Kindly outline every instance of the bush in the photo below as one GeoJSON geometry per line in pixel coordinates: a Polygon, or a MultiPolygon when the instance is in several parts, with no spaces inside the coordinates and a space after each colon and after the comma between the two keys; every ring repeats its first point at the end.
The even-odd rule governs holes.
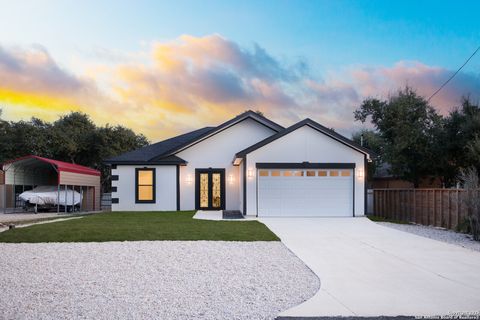
{"type": "Polygon", "coordinates": [[[474,240],[480,240],[480,192],[479,194],[480,187],[480,183],[477,170],[473,167],[469,168],[460,170],[460,179],[463,183],[463,187],[467,190],[467,195],[463,201],[467,209],[467,220],[469,224],[469,229],[472,235],[474,240]]]}

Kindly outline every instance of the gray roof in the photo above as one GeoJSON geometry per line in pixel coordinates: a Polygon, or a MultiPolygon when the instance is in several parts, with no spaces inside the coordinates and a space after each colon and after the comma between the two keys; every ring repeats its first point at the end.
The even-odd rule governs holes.
{"type": "Polygon", "coordinates": [[[253,111],[249,110],[223,123],[216,127],[206,127],[153,144],[144,147],[106,160],[105,163],[110,164],[173,164],[186,164],[186,161],[175,155],[175,153],[195,142],[209,135],[220,131],[227,128],[232,125],[248,118],[252,119],[268,127],[277,132],[284,130],[284,128],[276,123],[253,111]]]}
{"type": "Polygon", "coordinates": [[[189,132],[175,137],[152,144],[130,152],[125,153],[115,157],[107,159],[105,162],[111,164],[139,164],[144,162],[151,164],[153,159],[156,158],[155,164],[179,164],[186,163],[184,160],[176,156],[169,156],[169,152],[181,145],[192,142],[216,128],[214,127],[204,127],[204,128],[189,132]]]}

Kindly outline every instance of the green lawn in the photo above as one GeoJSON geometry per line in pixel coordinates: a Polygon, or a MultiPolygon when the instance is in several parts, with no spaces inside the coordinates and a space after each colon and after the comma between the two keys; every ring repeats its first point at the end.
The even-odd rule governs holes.
{"type": "Polygon", "coordinates": [[[36,225],[23,228],[17,228],[0,233],[0,242],[18,243],[23,242],[33,243],[42,242],[94,242],[117,241],[164,240],[202,240],[245,241],[279,241],[278,237],[260,222],[254,221],[242,222],[197,220],[193,219],[194,211],[184,211],[182,212],[121,212],[105,213],[87,216],[80,219],[36,225]]]}

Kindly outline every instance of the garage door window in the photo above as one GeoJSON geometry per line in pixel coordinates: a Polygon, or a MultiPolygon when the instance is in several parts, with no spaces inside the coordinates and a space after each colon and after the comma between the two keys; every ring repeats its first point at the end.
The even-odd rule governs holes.
{"type": "Polygon", "coordinates": [[[341,176],[346,177],[350,176],[351,175],[350,171],[346,170],[342,170],[344,171],[341,171],[341,176]]]}
{"type": "Polygon", "coordinates": [[[269,171],[267,170],[260,170],[259,175],[262,176],[267,176],[269,175],[269,171]]]}
{"type": "Polygon", "coordinates": [[[303,171],[294,171],[293,174],[295,176],[303,176],[303,174],[304,176],[303,171]]]}
{"type": "Polygon", "coordinates": [[[306,176],[311,177],[317,176],[316,175],[315,171],[309,171],[311,170],[307,171],[306,172],[306,176]]]}
{"type": "Polygon", "coordinates": [[[322,171],[318,171],[318,176],[324,177],[327,176],[327,171],[321,170],[322,171]]]}
{"type": "Polygon", "coordinates": [[[288,171],[284,171],[283,174],[285,176],[292,176],[292,171],[286,170],[288,171]]]}
{"type": "Polygon", "coordinates": [[[339,172],[335,170],[331,170],[330,172],[330,176],[335,176],[335,177],[339,175],[339,172]]]}
{"type": "Polygon", "coordinates": [[[271,176],[277,177],[280,176],[280,171],[278,170],[274,170],[272,171],[271,172],[271,176]]]}

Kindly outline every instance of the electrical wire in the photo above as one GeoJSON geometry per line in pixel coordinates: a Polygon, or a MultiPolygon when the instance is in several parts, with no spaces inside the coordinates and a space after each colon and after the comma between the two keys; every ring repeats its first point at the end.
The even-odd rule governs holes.
{"type": "Polygon", "coordinates": [[[462,69],[473,57],[480,49],[480,45],[472,54],[463,64],[449,79],[440,86],[440,88],[435,91],[427,100],[427,102],[428,102],[450,82],[462,69]]]}

